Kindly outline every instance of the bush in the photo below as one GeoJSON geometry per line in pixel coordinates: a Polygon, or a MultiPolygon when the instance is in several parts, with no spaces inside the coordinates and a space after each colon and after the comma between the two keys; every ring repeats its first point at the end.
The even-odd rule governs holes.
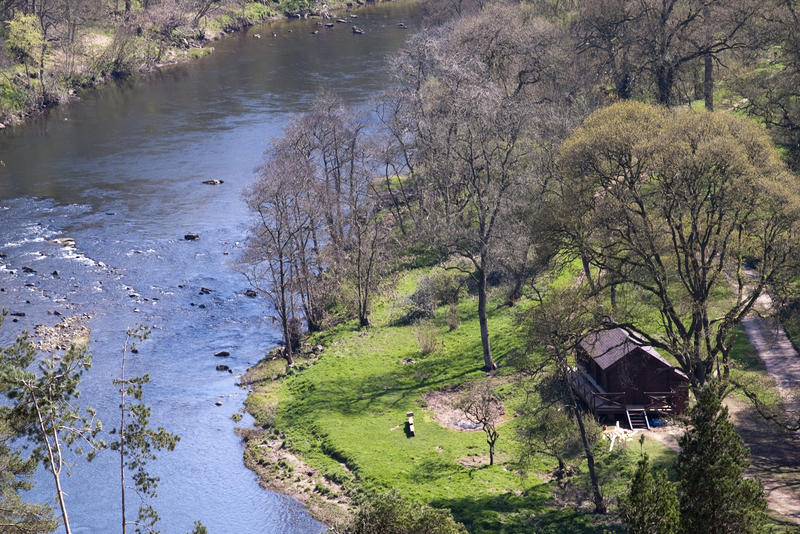
{"type": "Polygon", "coordinates": [[[433,317],[436,309],[436,298],[433,284],[431,278],[427,276],[423,276],[418,283],[416,291],[409,296],[407,300],[405,317],[408,324],[421,320],[429,319],[433,317]]]}
{"type": "MultiPolygon", "coordinates": [[[[467,275],[460,272],[441,269],[435,269],[430,274],[419,279],[416,290],[405,301],[402,308],[402,315],[396,323],[402,325],[412,324],[416,322],[433,318],[437,307],[446,304],[453,306],[457,304],[466,285],[467,275]]],[[[450,329],[457,329],[457,325],[450,329]]]]}
{"type": "Polygon", "coordinates": [[[453,303],[454,304],[450,304],[446,318],[446,322],[450,330],[453,331],[459,328],[460,324],[460,320],[459,311],[457,305],[453,303]]]}
{"type": "Polygon", "coordinates": [[[428,325],[421,325],[415,329],[415,333],[420,346],[421,355],[427,355],[435,351],[439,346],[437,329],[435,327],[428,325]]]}
{"type": "Polygon", "coordinates": [[[371,496],[364,502],[351,522],[331,529],[332,534],[467,534],[464,526],[454,520],[450,511],[434,508],[404,499],[398,492],[393,492],[371,496]]]}

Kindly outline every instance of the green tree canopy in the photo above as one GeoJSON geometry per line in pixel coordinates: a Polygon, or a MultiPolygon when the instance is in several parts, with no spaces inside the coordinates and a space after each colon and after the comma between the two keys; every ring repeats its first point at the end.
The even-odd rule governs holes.
{"type": "Polygon", "coordinates": [[[586,280],[599,298],[620,285],[658,313],[658,332],[641,315],[616,309],[604,319],[612,325],[643,331],[651,345],[673,354],[695,388],[701,387],[714,372],[727,377],[732,330],[745,316],[768,285],[775,283],[795,260],[800,226],[800,186],[782,162],[763,127],[737,115],[673,111],[636,102],[622,102],[593,113],[562,146],[558,161],[562,177],[551,189],[553,208],[551,219],[565,247],[584,261],[586,280]],[[721,307],[718,296],[730,293],[731,281],[734,290],[721,307]]]}

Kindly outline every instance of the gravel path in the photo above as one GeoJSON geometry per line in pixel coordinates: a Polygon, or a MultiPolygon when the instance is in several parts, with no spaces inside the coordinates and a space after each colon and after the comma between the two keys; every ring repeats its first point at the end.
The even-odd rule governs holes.
{"type": "Polygon", "coordinates": [[[800,408],[800,404],[795,393],[800,386],[800,357],[788,337],[782,326],[776,320],[753,316],[747,318],[742,322],[742,326],[746,333],[751,344],[755,349],[771,377],[775,380],[778,390],[788,411],[795,412],[800,408]]]}
{"type": "MultiPolygon", "coordinates": [[[[800,523],[800,432],[789,432],[763,421],[747,403],[735,403],[727,402],[739,432],[751,452],[751,462],[756,473],[762,480],[770,508],[777,511],[793,522],[800,523]]],[[[800,408],[800,356],[788,337],[782,325],[775,319],[752,315],[741,323],[751,344],[764,364],[768,373],[773,380],[790,418],[797,419],[800,408]]],[[[771,316],[773,304],[769,296],[765,294],[758,299],[757,309],[771,316]]]]}

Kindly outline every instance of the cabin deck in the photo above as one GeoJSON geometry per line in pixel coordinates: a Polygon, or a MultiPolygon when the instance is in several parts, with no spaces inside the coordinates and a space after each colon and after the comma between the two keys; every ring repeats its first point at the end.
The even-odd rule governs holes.
{"type": "Polygon", "coordinates": [[[645,411],[672,412],[675,398],[675,392],[645,392],[645,396],[650,400],[647,404],[628,404],[626,392],[608,392],[601,386],[581,367],[573,367],[571,371],[569,381],[573,389],[595,415],[611,415],[628,414],[632,411],[645,411]]]}

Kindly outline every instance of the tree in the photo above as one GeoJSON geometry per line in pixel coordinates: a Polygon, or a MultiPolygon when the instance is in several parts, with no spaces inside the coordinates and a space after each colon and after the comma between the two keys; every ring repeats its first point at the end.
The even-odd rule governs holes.
{"type": "MultiPolygon", "coordinates": [[[[627,496],[620,497],[619,502],[620,515],[625,523],[626,528],[629,534],[677,534],[680,524],[679,506],[676,486],[668,480],[664,471],[652,472],[647,454],[642,453],[632,480],[627,496]]],[[[644,436],[640,436],[640,443],[643,443],[644,436]]]]}
{"type": "Polygon", "coordinates": [[[617,0],[590,0],[582,3],[577,28],[578,51],[593,56],[598,66],[614,88],[614,97],[629,99],[637,92],[646,94],[648,82],[655,86],[654,95],[658,104],[669,105],[675,103],[675,89],[682,76],[690,73],[701,61],[704,74],[702,94],[709,111],[713,109],[713,66],[721,63],[720,57],[724,52],[746,46],[747,27],[752,24],[764,4],[757,2],[734,2],[727,0],[637,0],[632,2],[617,0]]]}
{"type": "Polygon", "coordinates": [[[558,462],[553,476],[560,481],[567,479],[574,471],[568,463],[569,459],[580,454],[582,445],[579,429],[568,405],[565,405],[565,385],[556,373],[542,372],[536,379],[536,388],[527,391],[526,401],[518,412],[521,417],[515,429],[521,444],[521,460],[524,465],[535,460],[537,456],[542,454],[553,458],[558,462]]]}
{"type": "Polygon", "coordinates": [[[26,15],[22,13],[18,13],[10,20],[6,21],[8,32],[6,38],[6,43],[15,60],[23,64],[28,82],[30,85],[30,77],[29,66],[30,62],[35,60],[35,54],[39,53],[45,45],[43,37],[39,29],[36,17],[32,15],[26,15]]]}
{"type": "Polygon", "coordinates": [[[120,461],[121,517],[121,532],[126,534],[128,525],[135,525],[137,533],[143,532],[156,534],[155,526],[160,518],[155,509],[147,500],[156,497],[159,478],[152,475],[146,470],[148,462],[156,459],[155,451],[165,449],[170,451],[174,449],[180,438],[176,435],[168,433],[162,426],[152,430],[149,425],[151,410],[143,401],[143,385],[149,382],[149,375],[128,378],[125,374],[125,368],[129,347],[132,352],[135,348],[135,340],[145,340],[150,333],[146,326],[127,331],[122,353],[120,378],[114,380],[114,385],[119,386],[120,398],[120,425],[118,429],[112,429],[111,433],[117,435],[117,439],[108,444],[110,448],[118,452],[120,461]],[[126,472],[131,472],[135,490],[141,500],[137,518],[134,522],[128,520],[126,512],[126,472]]]}
{"type": "Polygon", "coordinates": [[[479,381],[467,385],[457,401],[456,406],[464,415],[468,421],[481,427],[486,435],[486,440],[489,447],[489,466],[494,464],[495,445],[499,437],[497,425],[503,412],[502,403],[489,382],[485,381],[479,381]]]}
{"type": "Polygon", "coordinates": [[[260,178],[245,194],[256,221],[250,232],[247,249],[240,262],[243,271],[255,288],[271,298],[283,328],[287,359],[291,359],[291,324],[297,319],[296,314],[302,309],[310,332],[322,328],[326,310],[341,304],[359,320],[360,327],[368,327],[371,300],[390,255],[388,235],[390,217],[384,217],[375,182],[376,166],[373,147],[366,139],[367,124],[337,98],[327,93],[319,96],[313,106],[315,110],[292,119],[283,137],[274,140],[259,171],[260,178]]]}
{"type": "Polygon", "coordinates": [[[417,228],[443,257],[457,255],[469,260],[478,295],[478,313],[485,370],[495,369],[487,317],[489,273],[495,269],[500,226],[527,197],[526,193],[540,181],[530,165],[540,154],[538,142],[543,132],[535,130],[535,116],[568,99],[570,94],[561,87],[565,72],[564,39],[559,30],[527,9],[491,6],[474,16],[462,18],[436,31],[415,37],[396,60],[399,87],[378,112],[394,143],[396,164],[386,166],[394,175],[403,174],[407,179],[398,181],[391,198],[414,198],[412,214],[417,228]]]}
{"type": "Polygon", "coordinates": [[[407,500],[394,490],[388,493],[376,494],[367,498],[365,502],[360,506],[355,516],[348,524],[332,528],[333,534],[467,534],[464,526],[454,520],[449,510],[441,510],[407,500]]]}
{"type": "Polygon", "coordinates": [[[762,532],[765,519],[766,502],[760,481],[743,477],[749,465],[749,453],[728,417],[728,409],[721,404],[720,397],[721,386],[717,381],[710,381],[702,390],[695,405],[690,412],[690,429],[678,440],[681,449],[676,468],[680,482],[680,502],[682,531],[688,533],[703,531],[712,534],[734,533],[743,534],[762,532]]]}
{"type": "MultiPolygon", "coordinates": [[[[587,417],[570,381],[575,365],[575,353],[584,337],[597,330],[595,319],[597,313],[593,301],[586,296],[578,286],[562,289],[553,289],[546,295],[538,294],[536,304],[519,316],[529,340],[530,349],[527,357],[518,358],[517,365],[522,373],[537,380],[541,393],[553,405],[558,402],[567,409],[570,417],[577,426],[583,453],[589,473],[595,513],[605,514],[607,510],[597,473],[593,444],[595,440],[592,417],[587,417]]],[[[535,435],[535,429],[529,427],[526,433],[531,436],[535,435]]],[[[563,436],[559,436],[554,444],[563,443],[563,436]]],[[[541,436],[535,438],[540,441],[541,436]]]]}
{"type": "Polygon", "coordinates": [[[56,523],[53,518],[51,509],[46,505],[31,504],[22,501],[20,492],[31,489],[33,483],[29,480],[37,464],[33,459],[23,460],[17,451],[13,451],[6,443],[13,436],[6,426],[4,420],[0,419],[0,531],[12,534],[41,534],[53,532],[56,528],[56,523]]]}
{"type": "Polygon", "coordinates": [[[0,361],[0,373],[2,377],[3,393],[10,402],[10,409],[7,413],[9,423],[15,434],[28,436],[34,444],[33,457],[50,471],[53,477],[58,502],[65,531],[70,534],[71,530],[61,478],[64,469],[69,467],[65,455],[66,450],[70,449],[78,456],[85,455],[90,461],[105,444],[96,438],[103,428],[92,408],[81,409],[77,404],[80,393],[78,389],[83,373],[91,367],[91,356],[84,345],[73,345],[62,355],[51,354],[49,358],[38,360],[35,372],[29,369],[37,359],[37,352],[27,337],[23,334],[15,344],[4,352],[0,361]]]}
{"type": "Polygon", "coordinates": [[[249,233],[245,251],[239,264],[251,285],[270,299],[280,321],[284,343],[283,355],[289,365],[294,365],[293,352],[295,348],[290,326],[297,310],[297,294],[303,276],[298,274],[305,266],[301,263],[306,256],[299,246],[306,241],[312,220],[301,205],[305,185],[298,178],[309,171],[303,168],[304,161],[285,151],[278,151],[259,171],[260,179],[244,192],[248,206],[255,216],[256,221],[249,233]]]}
{"type": "Polygon", "coordinates": [[[767,54],[761,49],[755,54],[748,54],[742,59],[747,65],[754,64],[757,68],[749,69],[738,79],[734,88],[747,98],[745,109],[767,125],[777,142],[787,149],[791,165],[795,170],[800,169],[800,34],[796,31],[800,23],[800,3],[796,0],[787,0],[767,3],[770,8],[765,15],[761,34],[765,37],[767,54]]]}
{"type": "Polygon", "coordinates": [[[559,159],[562,178],[551,191],[555,207],[551,217],[560,231],[564,246],[598,273],[592,294],[602,302],[612,288],[624,288],[658,314],[659,328],[656,333],[641,324],[643,314],[617,310],[613,317],[606,311],[600,312],[607,327],[619,326],[640,332],[650,344],[672,354],[696,391],[714,374],[727,378],[733,329],[752,308],[759,295],[795,262],[800,218],[800,187],[788,172],[762,128],[748,120],[731,114],[714,114],[671,111],[634,102],[621,102],[593,114],[563,145],[559,159]],[[733,294],[720,310],[718,294],[728,292],[732,281],[733,294]]]}
{"type": "Polygon", "coordinates": [[[369,326],[370,303],[381,274],[386,266],[389,250],[387,220],[381,216],[381,207],[375,181],[377,174],[374,146],[367,140],[368,124],[352,109],[347,109],[339,98],[329,93],[321,93],[313,103],[313,111],[304,115],[288,129],[287,136],[292,146],[305,157],[312,171],[309,184],[312,195],[307,209],[320,224],[314,226],[316,247],[323,243],[322,255],[326,274],[341,289],[352,289],[355,293],[355,311],[361,327],[369,326]]]}
{"type": "MultiPolygon", "coordinates": [[[[50,506],[27,503],[22,500],[20,492],[30,490],[33,484],[29,479],[35,470],[37,463],[35,458],[23,459],[19,453],[11,448],[8,443],[14,436],[8,422],[10,407],[1,405],[0,410],[0,531],[12,534],[43,534],[52,532],[57,528],[50,506]]],[[[2,360],[13,357],[13,353],[25,346],[19,338],[16,343],[0,349],[2,360]]],[[[0,393],[6,391],[8,377],[0,366],[0,393]]],[[[0,315],[0,327],[6,313],[4,309],[0,315]]]]}

